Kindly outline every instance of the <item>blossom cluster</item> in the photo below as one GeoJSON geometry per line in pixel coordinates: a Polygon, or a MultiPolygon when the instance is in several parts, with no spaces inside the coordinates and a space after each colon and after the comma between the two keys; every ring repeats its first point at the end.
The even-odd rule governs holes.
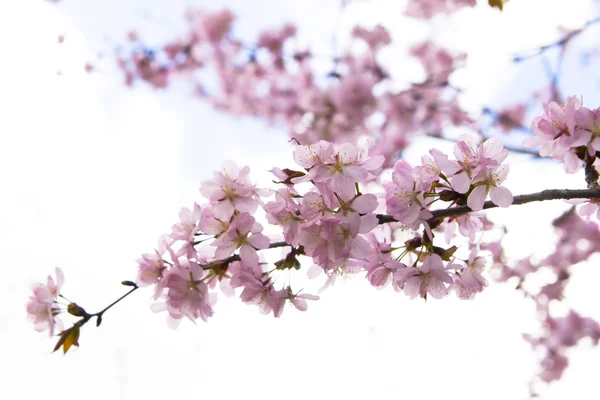
{"type": "Polygon", "coordinates": [[[581,169],[586,163],[593,163],[600,148],[600,107],[592,110],[583,106],[581,100],[571,95],[561,104],[553,101],[544,105],[544,114],[534,119],[532,123],[532,130],[535,135],[525,139],[524,146],[531,149],[540,147],[539,154],[546,157],[550,157],[564,162],[564,168],[567,173],[574,173],[581,169]]]}
{"type": "MultiPolygon", "coordinates": [[[[200,192],[207,200],[206,204],[180,210],[180,221],[172,226],[171,233],[160,238],[158,248],[138,259],[137,287],[154,286],[152,310],[168,312],[170,324],[175,327],[183,318],[206,320],[212,316],[218,286],[227,296],[237,292],[243,302],[258,305],[261,311],[279,317],[287,301],[303,312],[307,307],[306,301],[319,298],[287,284],[276,284],[278,274],[284,271],[301,270],[303,258],[313,261],[309,276],[319,271],[327,276],[324,288],[332,284],[339,275],[362,271],[373,286],[382,287],[390,283],[411,298],[442,298],[452,290],[462,299],[470,299],[488,285],[483,275],[485,260],[474,243],[469,257],[462,261],[454,255],[457,248],[434,245],[434,229],[443,229],[447,243],[451,240],[456,229],[471,241],[484,227],[482,218],[474,214],[445,221],[434,218],[433,204],[439,201],[454,205],[466,204],[474,210],[481,210],[488,193],[494,203],[504,207],[512,203],[512,195],[502,185],[508,170],[502,163],[507,156],[498,139],[490,139],[480,144],[468,136],[461,136],[455,147],[455,161],[436,149],[424,157],[422,165],[414,167],[403,161],[398,161],[391,172],[392,180],[379,186],[375,181],[384,162],[384,156],[369,156],[368,151],[350,144],[337,144],[321,141],[311,145],[297,145],[292,156],[301,169],[272,169],[279,188],[268,190],[256,187],[250,180],[248,167],[239,168],[233,161],[225,162],[212,178],[201,183],[200,192]],[[256,214],[259,209],[264,210],[267,223],[278,227],[283,240],[277,242],[265,235],[256,214]],[[287,254],[270,268],[258,253],[271,248],[286,248],[287,254]],[[381,224],[389,222],[411,234],[412,238],[401,243],[394,243],[391,229],[383,229],[381,224]],[[385,194],[362,193],[367,184],[385,188],[385,194]],[[389,215],[375,214],[384,207],[389,215]]],[[[40,323],[48,324],[54,321],[51,306],[62,281],[60,273],[57,286],[51,281],[37,289],[28,310],[33,315],[39,314],[40,323]]]]}
{"type": "Polygon", "coordinates": [[[378,175],[385,159],[381,156],[369,156],[367,151],[350,144],[335,144],[323,141],[310,145],[297,145],[292,156],[302,170],[272,168],[279,188],[271,191],[258,188],[249,181],[249,167],[239,168],[232,160],[224,163],[222,170],[215,173],[213,179],[202,182],[200,191],[209,203],[180,211],[180,222],[174,225],[170,234],[161,238],[158,249],[139,258],[138,286],[154,286],[155,311],[166,310],[175,326],[182,318],[207,320],[213,313],[217,283],[223,292],[231,296],[237,288],[241,301],[258,305],[262,312],[280,316],[287,301],[302,311],[307,308],[306,300],[315,300],[319,298],[287,285],[275,285],[275,276],[283,270],[302,270],[301,257],[310,258],[313,265],[308,274],[320,271],[328,277],[324,288],[332,284],[338,275],[362,271],[373,286],[381,287],[391,283],[395,290],[404,292],[408,297],[441,298],[454,290],[460,298],[469,299],[488,285],[482,273],[486,262],[474,245],[468,259],[462,262],[453,255],[457,247],[444,248],[433,244],[434,235],[431,229],[445,227],[446,239],[451,240],[456,227],[470,239],[484,227],[477,215],[434,222],[432,204],[437,200],[455,204],[467,204],[474,210],[481,210],[488,193],[495,204],[509,206],[513,196],[502,185],[508,170],[502,163],[507,153],[495,138],[479,144],[469,136],[463,136],[457,142],[454,161],[436,149],[423,159],[423,165],[412,168],[404,161],[397,162],[392,172],[392,181],[383,183],[385,194],[362,193],[361,188],[378,175]],[[413,238],[395,246],[389,228],[386,235],[381,227],[383,217],[375,211],[384,207],[395,225],[413,233],[413,238]],[[283,241],[275,242],[264,234],[255,214],[261,207],[265,212],[266,220],[280,229],[283,241]],[[288,253],[270,269],[257,253],[274,247],[289,248],[288,253]]]}
{"type": "Polygon", "coordinates": [[[391,74],[379,60],[380,52],[392,42],[389,32],[381,25],[368,29],[358,26],[351,31],[351,46],[340,55],[332,55],[327,63],[307,49],[296,47],[296,27],[289,25],[262,31],[252,45],[233,36],[234,15],[228,10],[214,11],[199,10],[186,13],[189,31],[184,37],[165,44],[160,48],[148,48],[136,33],[129,34],[129,44],[118,54],[118,63],[128,85],[141,80],[158,89],[166,88],[176,77],[191,80],[196,94],[220,110],[225,110],[236,116],[252,115],[274,123],[283,124],[291,137],[300,143],[308,145],[323,140],[340,143],[355,142],[360,136],[371,136],[373,143],[371,153],[386,156],[386,166],[392,165],[398,155],[416,134],[424,132],[439,136],[445,127],[474,122],[458,104],[458,91],[449,86],[449,76],[465,59],[465,53],[453,53],[428,40],[412,46],[410,53],[421,65],[425,73],[423,82],[406,84],[400,91],[392,82],[391,74]]]}

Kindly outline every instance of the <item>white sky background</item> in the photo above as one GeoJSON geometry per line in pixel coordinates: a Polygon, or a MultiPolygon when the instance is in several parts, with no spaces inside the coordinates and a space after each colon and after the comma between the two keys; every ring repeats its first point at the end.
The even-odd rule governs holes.
{"type": "MultiPolygon", "coordinates": [[[[535,355],[521,338],[521,332],[536,328],[532,306],[507,285],[494,284],[472,302],[460,302],[452,296],[441,301],[411,301],[389,288],[378,292],[360,278],[336,284],[303,314],[288,306],[280,320],[260,315],[257,308],[221,296],[209,323],[184,321],[176,332],[167,328],[164,315],[150,312],[149,290],[136,293],[107,313],[99,330],[91,323],[83,329],[79,348],[65,356],[50,353],[55,341],[34,331],[23,310],[33,282],[43,280],[58,265],[66,272],[65,295],[93,313],[126,291],[118,282],[135,278],[137,257],[153,249],[160,234],[176,222],[179,208],[202,200],[197,188],[227,157],[250,166],[257,179],[269,179],[259,171],[293,164],[287,136],[256,121],[237,121],[212,111],[208,106],[175,91],[160,94],[146,88],[124,89],[109,53],[98,63],[95,53],[121,40],[126,29],[137,28],[148,41],[158,43],[179,33],[184,5],[230,6],[239,17],[238,32],[252,39],[261,26],[275,26],[287,20],[299,23],[302,35],[322,53],[329,54],[332,29],[343,32],[357,21],[369,24],[381,20],[393,29],[394,39],[417,41],[428,31],[401,17],[390,0],[355,3],[340,16],[337,1],[169,1],[145,1],[143,8],[135,1],[68,1],[58,8],[37,0],[0,2],[0,42],[5,55],[0,65],[0,239],[5,275],[0,284],[0,355],[0,381],[6,398],[116,399],[194,396],[214,399],[251,398],[400,398],[523,399],[527,382],[537,367],[535,355]],[[82,68],[88,60],[97,65],[97,71],[87,75],[82,68]],[[57,45],[56,36],[65,33],[65,43],[57,45]]],[[[599,14],[584,1],[512,0],[502,15],[492,10],[473,10],[457,16],[454,27],[435,24],[440,36],[455,47],[457,42],[474,52],[468,68],[457,80],[472,96],[470,101],[496,105],[498,96],[509,101],[517,70],[505,62],[514,50],[528,49],[555,39],[556,21],[572,28],[599,14]]],[[[560,167],[545,161],[530,165],[525,158],[514,157],[508,186],[518,195],[552,187],[584,187],[582,176],[567,178],[560,167]]],[[[599,399],[597,378],[599,351],[577,351],[562,381],[552,387],[545,398],[599,399]]],[[[556,203],[517,208],[492,214],[510,224],[512,218],[521,221],[510,240],[514,254],[528,255],[531,241],[551,242],[550,230],[536,228],[562,207],[556,203]]],[[[599,318],[597,290],[585,283],[600,276],[582,265],[569,288],[571,303],[584,314],[599,318]]],[[[573,81],[589,107],[600,106],[596,85],[573,81]]],[[[412,154],[415,162],[432,144],[418,141],[412,154]]],[[[418,70],[407,62],[406,71],[418,80],[418,70]]]]}

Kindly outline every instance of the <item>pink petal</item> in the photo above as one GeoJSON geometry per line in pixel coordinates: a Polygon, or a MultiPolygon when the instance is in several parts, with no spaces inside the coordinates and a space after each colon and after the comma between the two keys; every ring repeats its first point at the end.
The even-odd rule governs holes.
{"type": "Polygon", "coordinates": [[[452,184],[452,188],[457,192],[462,194],[466,193],[469,189],[471,184],[471,181],[466,172],[464,171],[450,178],[450,183],[452,184]]]}
{"type": "Polygon", "coordinates": [[[478,186],[472,191],[467,200],[468,207],[475,211],[483,210],[483,207],[487,193],[487,188],[484,186],[478,186]]]}
{"type": "Polygon", "coordinates": [[[352,207],[357,213],[364,214],[372,212],[377,208],[378,204],[377,197],[373,194],[364,194],[356,198],[352,203],[352,207]]]}
{"type": "Polygon", "coordinates": [[[504,208],[508,207],[512,204],[513,200],[513,196],[511,192],[507,189],[503,187],[493,187],[490,192],[490,197],[493,203],[499,206],[504,208]]]}

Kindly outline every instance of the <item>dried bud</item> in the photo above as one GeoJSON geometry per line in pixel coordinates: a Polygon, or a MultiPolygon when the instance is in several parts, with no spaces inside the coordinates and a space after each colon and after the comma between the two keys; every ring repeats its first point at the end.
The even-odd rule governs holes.
{"type": "Polygon", "coordinates": [[[70,303],[67,308],[68,313],[75,316],[79,317],[83,317],[87,315],[86,311],[75,303],[70,303]]]}

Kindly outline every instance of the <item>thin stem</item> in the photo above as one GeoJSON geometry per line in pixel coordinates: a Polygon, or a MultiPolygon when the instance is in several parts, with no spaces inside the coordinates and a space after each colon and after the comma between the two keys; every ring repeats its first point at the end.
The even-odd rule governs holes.
{"type": "Polygon", "coordinates": [[[583,27],[568,33],[561,39],[551,43],[541,46],[528,54],[518,55],[513,56],[513,62],[521,62],[526,60],[540,55],[551,49],[564,46],[571,40],[575,37],[583,32],[587,28],[590,26],[600,22],[600,17],[597,17],[586,22],[583,27]]]}
{"type": "Polygon", "coordinates": [[[128,296],[133,292],[139,288],[136,284],[130,291],[126,293],[109,305],[99,312],[92,314],[90,314],[90,317],[97,316],[95,317],[101,318],[104,312],[105,312],[112,307],[128,296]]]}

